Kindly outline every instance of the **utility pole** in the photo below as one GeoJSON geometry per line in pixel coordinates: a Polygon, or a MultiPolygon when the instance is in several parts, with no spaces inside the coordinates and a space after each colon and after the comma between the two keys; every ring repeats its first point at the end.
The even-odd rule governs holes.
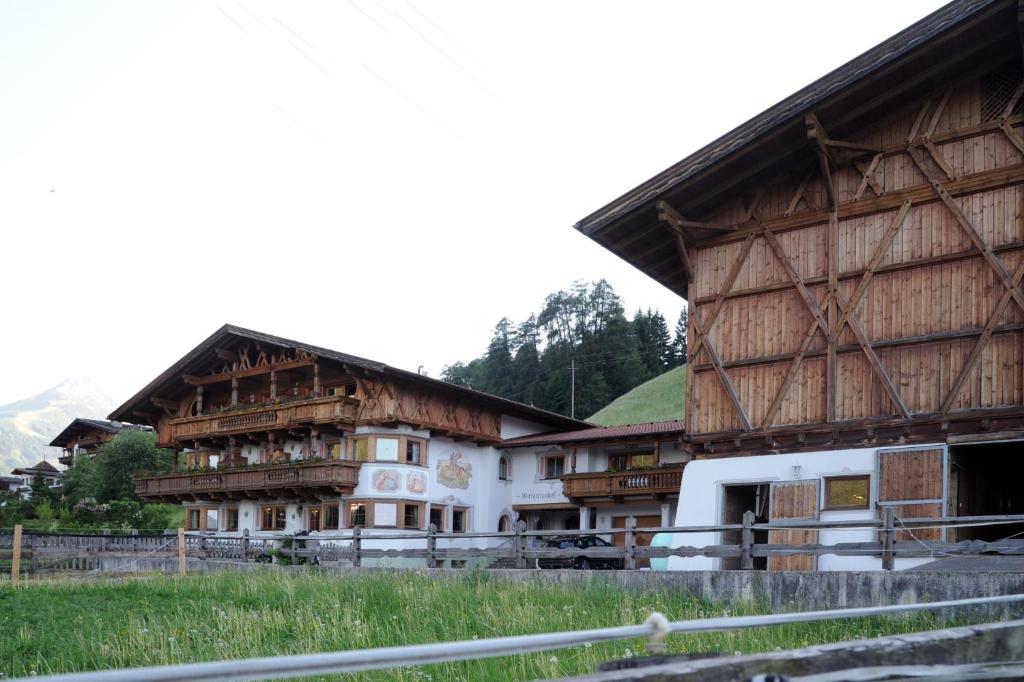
{"type": "Polygon", "coordinates": [[[575,361],[574,356],[571,360],[571,417],[575,419],[575,361]]]}

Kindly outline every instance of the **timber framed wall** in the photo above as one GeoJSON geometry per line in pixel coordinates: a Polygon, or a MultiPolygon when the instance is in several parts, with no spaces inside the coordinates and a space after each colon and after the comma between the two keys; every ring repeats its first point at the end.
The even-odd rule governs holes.
{"type": "Polygon", "coordinates": [[[672,233],[689,280],[690,326],[686,430],[707,454],[762,448],[836,446],[851,443],[946,439],[946,434],[1017,428],[1024,400],[1024,151],[1021,114],[1024,79],[1016,60],[903,105],[875,123],[837,141],[829,136],[828,122],[808,114],[806,164],[782,169],[770,182],[751,188],[691,222],[663,201],[658,202],[659,218],[672,233]],[[839,435],[858,428],[855,439],[839,435]]]}

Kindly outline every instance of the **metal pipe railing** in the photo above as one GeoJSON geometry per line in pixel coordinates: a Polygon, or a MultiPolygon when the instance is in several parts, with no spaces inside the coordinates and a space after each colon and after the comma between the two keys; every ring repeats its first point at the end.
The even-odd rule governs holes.
{"type": "Polygon", "coordinates": [[[331,674],[340,674],[447,662],[488,658],[560,649],[568,647],[637,638],[647,638],[649,650],[663,651],[664,639],[668,634],[721,631],[847,618],[857,618],[971,606],[982,606],[1024,602],[1024,593],[936,602],[748,616],[722,617],[671,622],[655,612],[644,624],[587,630],[393,647],[164,666],[33,677],[36,682],[165,682],[188,680],[204,682],[279,679],[331,674]]]}

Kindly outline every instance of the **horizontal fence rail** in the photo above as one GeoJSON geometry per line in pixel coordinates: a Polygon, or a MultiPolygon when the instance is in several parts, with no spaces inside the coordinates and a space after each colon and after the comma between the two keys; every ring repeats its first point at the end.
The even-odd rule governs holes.
{"type": "Polygon", "coordinates": [[[1024,602],[1024,593],[1001,596],[923,603],[750,616],[721,617],[670,622],[661,614],[653,613],[644,624],[587,630],[393,647],[188,664],[36,677],[31,678],[40,682],[147,682],[247,680],[281,679],[319,675],[352,673],[455,661],[471,660],[554,650],[575,646],[639,638],[646,638],[648,653],[664,653],[666,637],[671,634],[721,631],[828,620],[882,616],[919,611],[1019,603],[1024,602]]]}
{"type": "Polygon", "coordinates": [[[365,559],[421,559],[427,567],[436,567],[448,561],[489,560],[492,567],[532,568],[549,561],[551,565],[577,565],[584,560],[607,567],[634,569],[642,560],[698,557],[739,559],[739,569],[752,569],[754,558],[831,555],[880,557],[883,569],[893,570],[897,558],[1024,554],[1024,540],[1015,533],[996,541],[968,540],[953,542],[916,537],[918,531],[970,527],[994,527],[1024,523],[1024,515],[945,517],[899,519],[887,508],[882,519],[820,521],[809,520],[754,523],[749,513],[743,524],[637,528],[631,516],[622,529],[558,531],[527,531],[521,523],[511,532],[438,533],[432,526],[427,530],[367,530],[356,528],[311,535],[224,536],[197,532],[119,533],[59,533],[23,529],[20,533],[0,528],[0,566],[9,566],[13,580],[19,572],[38,572],[97,568],[101,556],[166,557],[276,563],[347,563],[359,567],[365,559]],[[872,539],[846,542],[792,544],[755,541],[756,533],[775,530],[854,531],[869,531],[872,539]],[[738,543],[667,546],[647,546],[652,535],[718,534],[737,530],[738,543]],[[598,536],[612,544],[580,547],[573,539],[598,536]]]}

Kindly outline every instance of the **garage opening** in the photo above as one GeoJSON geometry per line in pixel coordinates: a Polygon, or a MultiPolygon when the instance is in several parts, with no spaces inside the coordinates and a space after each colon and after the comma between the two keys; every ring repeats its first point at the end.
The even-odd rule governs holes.
{"type": "MultiPolygon", "coordinates": [[[[1024,475],[1024,441],[952,446],[950,450],[949,507],[951,515],[967,516],[1024,515],[1024,489],[1021,485],[1024,475]]],[[[979,540],[990,542],[1024,533],[1024,524],[1007,524],[995,526],[962,528],[956,529],[956,541],[979,540]]]]}
{"type": "MultiPolygon", "coordinates": [[[[755,523],[768,523],[768,503],[770,483],[748,483],[737,485],[724,485],[722,524],[741,524],[743,515],[747,510],[755,512],[755,523]]],[[[743,532],[737,529],[723,532],[723,544],[740,544],[743,532]]],[[[739,557],[735,558],[722,558],[720,567],[725,570],[740,570],[739,557]]],[[[766,544],[768,540],[768,531],[754,531],[754,544],[766,544]]],[[[767,570],[767,557],[753,557],[754,570],[767,570]]]]}

